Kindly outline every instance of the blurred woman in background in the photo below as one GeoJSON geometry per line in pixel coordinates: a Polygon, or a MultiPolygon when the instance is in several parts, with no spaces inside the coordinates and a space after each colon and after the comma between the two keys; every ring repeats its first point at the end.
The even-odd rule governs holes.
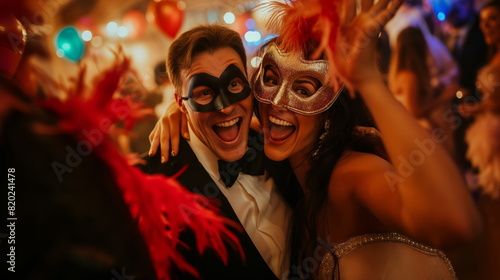
{"type": "Polygon", "coordinates": [[[394,95],[413,116],[418,119],[419,123],[433,133],[441,135],[442,144],[452,157],[456,158],[455,144],[453,136],[454,118],[450,118],[449,113],[452,113],[452,102],[456,91],[458,87],[457,83],[445,84],[441,84],[432,77],[430,64],[431,66],[433,58],[430,54],[425,38],[419,27],[408,27],[401,32],[398,37],[395,50],[392,55],[388,80],[390,88],[394,95]]]}

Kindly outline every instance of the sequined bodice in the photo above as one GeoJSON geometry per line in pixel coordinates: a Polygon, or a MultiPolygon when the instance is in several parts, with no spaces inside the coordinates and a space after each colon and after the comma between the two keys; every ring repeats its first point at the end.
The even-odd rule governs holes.
{"type": "Polygon", "coordinates": [[[316,278],[320,280],[327,279],[336,279],[347,280],[360,280],[369,279],[373,280],[418,279],[426,280],[439,279],[456,279],[455,273],[446,255],[441,251],[416,242],[403,235],[395,233],[384,233],[380,234],[372,234],[364,235],[352,238],[345,242],[334,246],[331,249],[337,257],[339,262],[338,266],[334,266],[334,259],[331,254],[327,254],[323,259],[320,265],[316,278]],[[331,277],[335,274],[335,278],[331,277]]]}

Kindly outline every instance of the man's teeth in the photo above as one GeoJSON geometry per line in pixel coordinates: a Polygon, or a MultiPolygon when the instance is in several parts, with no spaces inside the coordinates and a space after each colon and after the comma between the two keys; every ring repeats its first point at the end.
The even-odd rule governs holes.
{"type": "Polygon", "coordinates": [[[227,121],[215,124],[215,126],[220,127],[229,127],[235,125],[239,120],[239,118],[237,118],[227,121]]]}
{"type": "Polygon", "coordinates": [[[269,120],[273,123],[277,125],[284,126],[293,126],[293,124],[284,120],[279,119],[272,116],[269,116],[269,120]]]}

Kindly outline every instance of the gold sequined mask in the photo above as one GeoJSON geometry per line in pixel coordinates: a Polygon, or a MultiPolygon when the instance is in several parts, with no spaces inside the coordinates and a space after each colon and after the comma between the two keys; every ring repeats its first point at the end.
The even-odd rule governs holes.
{"type": "Polygon", "coordinates": [[[315,115],[325,111],[334,103],[343,87],[339,91],[335,91],[331,84],[331,78],[328,72],[328,62],[325,60],[305,60],[300,53],[282,53],[275,44],[271,44],[267,48],[264,53],[257,75],[254,87],[254,92],[256,99],[260,102],[286,108],[294,112],[305,115],[315,115]],[[294,89],[294,83],[304,77],[310,77],[320,82],[319,88],[310,95],[302,94],[300,90],[294,89]],[[271,68],[278,72],[275,80],[271,83],[265,81],[266,71],[271,68]]]}

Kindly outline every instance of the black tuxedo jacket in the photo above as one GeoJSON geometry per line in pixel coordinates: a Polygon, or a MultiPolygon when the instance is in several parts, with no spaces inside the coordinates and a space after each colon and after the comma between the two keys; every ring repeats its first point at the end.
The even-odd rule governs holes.
{"type": "MultiPolygon", "coordinates": [[[[209,252],[199,255],[196,250],[196,242],[190,233],[186,232],[181,236],[181,240],[190,246],[190,250],[180,248],[186,258],[198,271],[203,279],[277,279],[260,254],[241,224],[227,199],[218,188],[215,183],[199,161],[187,142],[183,138],[180,143],[178,156],[170,158],[167,163],[161,165],[159,152],[153,157],[146,157],[147,165],[139,166],[145,173],[160,173],[170,177],[188,164],[186,171],[179,176],[178,180],[184,187],[193,192],[217,199],[220,203],[219,208],[224,216],[234,221],[241,226],[242,231],[232,230],[239,239],[246,257],[244,262],[238,252],[228,246],[229,262],[226,267],[219,257],[213,252],[209,252]]],[[[267,171],[276,178],[275,182],[280,182],[280,186],[289,188],[292,184],[296,188],[296,178],[289,179],[292,172],[287,162],[278,163],[266,160],[267,171]]],[[[195,279],[190,275],[174,269],[174,279],[195,279]]],[[[263,149],[262,137],[255,134],[251,134],[254,144],[261,145],[257,148],[263,149]]],[[[289,202],[295,199],[291,196],[285,196],[289,202]]]]}

